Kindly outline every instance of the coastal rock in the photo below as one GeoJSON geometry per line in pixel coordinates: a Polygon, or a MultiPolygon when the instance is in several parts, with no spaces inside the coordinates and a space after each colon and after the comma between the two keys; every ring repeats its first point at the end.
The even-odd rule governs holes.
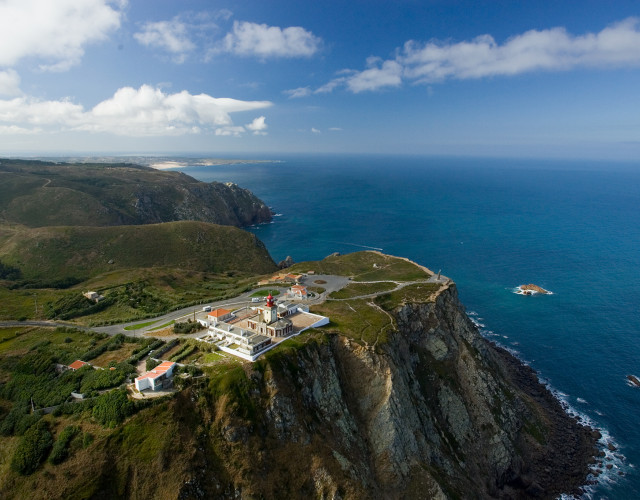
{"type": "Polygon", "coordinates": [[[529,295],[532,293],[548,294],[552,293],[548,291],[537,285],[533,284],[527,284],[525,285],[521,285],[517,288],[520,294],[529,295]]]}
{"type": "Polygon", "coordinates": [[[291,256],[287,256],[284,260],[280,261],[278,264],[279,269],[284,269],[290,267],[295,263],[292,257],[291,256]]]}

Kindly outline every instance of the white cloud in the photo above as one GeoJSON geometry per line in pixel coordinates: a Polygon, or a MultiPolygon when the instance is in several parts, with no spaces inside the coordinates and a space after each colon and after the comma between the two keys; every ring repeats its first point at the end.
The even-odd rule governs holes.
{"type": "Polygon", "coordinates": [[[569,34],[562,26],[546,30],[531,30],[510,38],[500,45],[489,35],[481,35],[469,41],[453,42],[430,41],[425,43],[411,40],[405,43],[403,48],[397,50],[396,58],[383,61],[378,58],[368,58],[366,70],[342,70],[341,75],[309,93],[331,92],[337,88],[344,87],[354,93],[399,86],[405,81],[414,84],[440,82],[450,79],[476,79],[495,76],[508,76],[537,71],[559,71],[582,67],[591,68],[631,67],[640,66],[640,18],[629,18],[605,28],[599,32],[576,36],[569,34]]]}
{"type": "Polygon", "coordinates": [[[234,21],[233,30],[224,37],[221,50],[244,56],[255,56],[263,58],[274,57],[309,57],[315,54],[320,48],[322,41],[319,37],[301,27],[288,27],[283,29],[279,27],[253,23],[234,21]]]}
{"type": "Polygon", "coordinates": [[[321,134],[321,131],[320,130],[313,127],[312,126],[311,131],[312,133],[317,134],[321,134]]]}
{"type": "Polygon", "coordinates": [[[81,105],[73,103],[69,100],[45,101],[29,97],[20,97],[9,100],[0,100],[0,126],[5,128],[4,133],[11,131],[5,127],[16,127],[28,130],[37,128],[47,132],[57,132],[63,130],[79,130],[133,136],[158,136],[196,134],[205,131],[213,131],[219,135],[233,135],[244,131],[244,127],[234,127],[230,114],[236,112],[262,109],[272,105],[270,101],[244,101],[228,98],[215,98],[205,94],[193,95],[185,91],[167,95],[159,89],[144,84],[138,89],[127,87],[121,88],[109,99],[102,101],[90,110],[86,111],[81,105]]]}
{"type": "Polygon", "coordinates": [[[348,89],[355,93],[372,90],[376,90],[385,87],[397,87],[401,85],[402,81],[402,65],[395,61],[389,60],[383,62],[379,65],[379,60],[371,58],[367,61],[368,69],[354,74],[346,78],[346,85],[348,89]]]}
{"type": "Polygon", "coordinates": [[[532,30],[508,39],[504,44],[500,45],[489,35],[484,35],[467,42],[444,44],[433,42],[423,44],[412,41],[407,42],[398,60],[405,66],[405,77],[423,82],[434,82],[449,78],[462,79],[482,78],[487,76],[514,75],[539,70],[566,70],[577,67],[615,67],[640,65],[640,42],[639,19],[630,18],[605,28],[598,33],[573,36],[560,27],[546,30],[532,30]]]}
{"type": "Polygon", "coordinates": [[[187,53],[195,49],[196,45],[190,40],[187,25],[177,18],[170,21],[149,22],[142,26],[142,31],[134,34],[134,38],[143,45],[164,50],[174,55],[174,61],[179,63],[184,62],[187,53]]]}
{"type": "Polygon", "coordinates": [[[6,71],[0,71],[0,95],[9,96],[16,96],[21,94],[20,85],[20,78],[17,72],[10,69],[6,71]]]}
{"type": "Polygon", "coordinates": [[[241,126],[225,126],[215,130],[215,136],[230,136],[239,137],[245,132],[245,128],[241,126]]]}
{"type": "Polygon", "coordinates": [[[254,135],[267,135],[266,130],[268,127],[265,121],[265,116],[261,116],[254,119],[251,123],[246,125],[247,129],[253,132],[254,135]]]}
{"type": "Polygon", "coordinates": [[[305,97],[311,94],[312,92],[309,86],[305,87],[301,87],[294,89],[287,90],[283,91],[284,94],[289,96],[289,98],[298,98],[305,97]]]}
{"type": "Polygon", "coordinates": [[[327,130],[332,131],[343,131],[343,128],[339,127],[331,127],[327,130]]]}
{"type": "Polygon", "coordinates": [[[79,62],[83,55],[85,45],[105,39],[108,34],[119,27],[122,15],[121,11],[108,0],[25,0],[2,0],[0,6],[0,66],[12,66],[25,58],[32,57],[42,61],[41,69],[58,71],[65,70],[79,62]]]}

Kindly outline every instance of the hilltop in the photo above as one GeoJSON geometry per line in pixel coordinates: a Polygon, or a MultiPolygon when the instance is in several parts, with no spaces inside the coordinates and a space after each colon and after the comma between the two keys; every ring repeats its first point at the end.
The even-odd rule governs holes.
{"type": "Polygon", "coordinates": [[[206,271],[216,273],[238,271],[255,274],[265,274],[276,268],[263,243],[252,234],[234,227],[190,221],[136,226],[90,227],[79,226],[30,228],[0,226],[0,260],[21,270],[22,277],[27,280],[54,281],[74,280],[83,281],[103,273],[121,269],[174,267],[197,271],[206,271]]]}
{"type": "MultiPolygon", "coordinates": [[[[66,363],[92,348],[86,357],[108,352],[112,361],[142,360],[152,345],[125,348],[124,340],[90,339],[83,333],[9,332],[0,344],[0,412],[3,416],[0,463],[0,494],[5,498],[194,498],[555,498],[562,492],[576,492],[588,474],[598,433],[577,423],[538,380],[535,372],[481,336],[459,303],[455,283],[409,261],[370,251],[298,265],[298,272],[331,273],[351,277],[346,287],[330,294],[324,303],[312,309],[329,315],[331,323],[287,340],[254,363],[243,363],[214,354],[198,354],[198,345],[171,351],[180,357],[189,352],[185,362],[204,377],[182,379],[178,393],[157,403],[129,404],[116,392],[112,398],[124,409],[110,420],[104,418],[102,399],[72,405],[39,419],[21,406],[16,374],[43,387],[63,388],[45,361],[55,356],[66,363]],[[30,476],[16,471],[15,456],[40,437],[36,464],[19,462],[22,471],[34,471],[30,476]],[[54,440],[66,454],[61,461],[44,462],[54,440]],[[38,363],[20,363],[25,354],[38,363]],[[63,430],[77,427],[68,439],[63,430]]],[[[97,385],[86,372],[66,377],[64,387],[97,385]]],[[[58,398],[43,390],[37,397],[54,403],[58,398]]],[[[314,292],[322,293],[322,279],[316,279],[314,292]]],[[[116,368],[123,373],[131,369],[121,362],[116,368]]]]}
{"type": "Polygon", "coordinates": [[[193,220],[227,225],[244,226],[271,220],[271,211],[265,204],[249,191],[230,183],[203,183],[181,172],[162,171],[145,166],[123,163],[58,163],[30,160],[0,159],[0,223],[20,224],[32,227],[53,226],[104,226],[148,224],[184,220],[193,220]]]}

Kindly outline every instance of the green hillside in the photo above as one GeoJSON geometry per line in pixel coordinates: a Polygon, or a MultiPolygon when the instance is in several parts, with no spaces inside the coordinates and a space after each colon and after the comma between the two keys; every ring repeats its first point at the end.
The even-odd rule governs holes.
{"type": "Polygon", "coordinates": [[[271,210],[249,191],[232,184],[200,182],[185,174],[173,171],[161,171],[148,167],[130,164],[87,164],[57,163],[26,160],[0,159],[0,222],[21,224],[32,227],[81,225],[86,226],[136,225],[185,220],[195,220],[228,225],[243,226],[271,220],[271,210]]]}
{"type": "Polygon", "coordinates": [[[95,227],[49,227],[32,229],[20,228],[0,228],[0,259],[3,263],[21,270],[23,279],[52,281],[72,278],[84,280],[97,275],[119,269],[159,267],[170,267],[187,269],[195,271],[219,272],[238,271],[255,274],[268,273],[276,267],[263,244],[252,234],[233,227],[186,221],[139,226],[95,227]]]}
{"type": "Polygon", "coordinates": [[[53,318],[89,323],[120,322],[153,316],[181,307],[235,296],[245,290],[257,275],[273,272],[276,266],[261,241],[252,234],[235,227],[185,221],[140,226],[96,227],[56,227],[34,228],[0,226],[0,320],[53,318]],[[82,291],[97,291],[106,298],[97,304],[83,297],[82,291]]]}

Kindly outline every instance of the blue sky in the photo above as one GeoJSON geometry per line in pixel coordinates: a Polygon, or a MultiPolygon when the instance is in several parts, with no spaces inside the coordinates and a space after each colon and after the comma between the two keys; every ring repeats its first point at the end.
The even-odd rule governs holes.
{"type": "Polygon", "coordinates": [[[0,0],[0,154],[191,154],[323,152],[350,152],[637,159],[640,151],[640,7],[636,1],[374,1],[237,0],[233,2],[182,0],[0,0]]]}

